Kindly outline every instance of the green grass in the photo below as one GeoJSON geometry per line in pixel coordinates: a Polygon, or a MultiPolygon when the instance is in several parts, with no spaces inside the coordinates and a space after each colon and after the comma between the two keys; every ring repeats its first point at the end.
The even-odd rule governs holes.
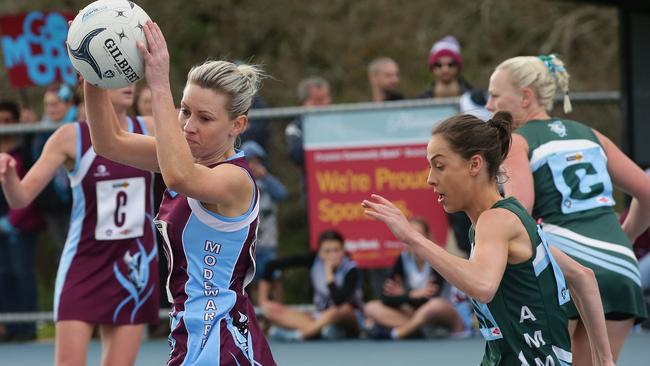
{"type": "Polygon", "coordinates": [[[55,336],[55,327],[54,323],[48,322],[47,323],[43,323],[38,325],[37,328],[37,336],[38,340],[53,340],[55,336]]]}

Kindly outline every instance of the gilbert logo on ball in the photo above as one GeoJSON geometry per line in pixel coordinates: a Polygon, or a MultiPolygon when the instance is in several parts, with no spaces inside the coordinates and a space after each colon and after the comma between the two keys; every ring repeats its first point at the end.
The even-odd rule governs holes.
{"type": "Polygon", "coordinates": [[[100,0],[92,3],[80,11],[73,21],[68,31],[67,44],[68,54],[73,65],[87,81],[99,87],[112,89],[124,87],[137,81],[144,77],[144,63],[136,44],[139,41],[146,44],[143,26],[150,18],[138,5],[131,1],[125,0],[100,0]]]}

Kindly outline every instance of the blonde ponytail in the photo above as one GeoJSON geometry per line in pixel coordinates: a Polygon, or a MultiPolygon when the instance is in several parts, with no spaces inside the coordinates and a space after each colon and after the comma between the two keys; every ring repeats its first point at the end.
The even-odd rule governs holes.
{"type": "Polygon", "coordinates": [[[230,104],[228,111],[231,119],[241,115],[247,115],[254,98],[260,87],[261,79],[265,76],[258,66],[242,64],[238,65],[227,61],[208,61],[200,65],[194,66],[188,73],[187,83],[195,84],[204,88],[225,94],[230,97],[230,104]]]}
{"type": "Polygon", "coordinates": [[[566,70],[563,61],[553,54],[534,57],[536,56],[522,56],[511,58],[501,63],[497,68],[507,70],[512,78],[514,85],[518,88],[530,87],[534,90],[540,104],[543,105],[549,112],[553,107],[554,99],[559,90],[563,95],[563,109],[565,113],[569,113],[573,110],[569,96],[569,80],[570,76],[566,70]]]}

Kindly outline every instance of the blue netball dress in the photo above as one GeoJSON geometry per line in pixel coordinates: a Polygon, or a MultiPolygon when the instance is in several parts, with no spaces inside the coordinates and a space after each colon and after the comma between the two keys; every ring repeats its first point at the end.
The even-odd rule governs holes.
{"type": "MultiPolygon", "coordinates": [[[[172,304],[170,344],[172,348],[168,365],[252,365],[275,365],[269,346],[257,322],[255,311],[243,288],[251,282],[255,272],[254,255],[259,206],[257,186],[255,186],[255,194],[247,212],[239,217],[225,217],[209,211],[198,200],[167,190],[164,195],[156,223],[165,241],[165,251],[169,265],[169,275],[166,288],[169,300],[172,304]]],[[[233,164],[245,170],[254,181],[243,153],[239,152],[231,158],[218,164],[233,164]]]]}

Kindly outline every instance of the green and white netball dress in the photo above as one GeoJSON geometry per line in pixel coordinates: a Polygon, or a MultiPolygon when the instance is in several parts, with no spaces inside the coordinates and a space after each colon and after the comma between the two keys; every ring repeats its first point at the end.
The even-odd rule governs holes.
{"type": "MultiPolygon", "coordinates": [[[[518,264],[507,264],[502,280],[492,300],[487,305],[471,299],[479,324],[480,330],[487,342],[482,366],[495,365],[503,366],[516,365],[551,365],[564,366],[571,365],[572,358],[567,316],[562,307],[571,299],[561,270],[552,256],[547,243],[539,227],[521,204],[513,196],[494,203],[493,208],[502,208],[515,213],[526,229],[532,244],[533,254],[530,259],[518,264]]],[[[469,230],[473,253],[474,247],[474,227],[469,230]]]]}
{"type": "MultiPolygon", "coordinates": [[[[647,316],[642,293],[638,263],[632,249],[632,244],[623,231],[613,210],[612,182],[607,169],[607,157],[597,137],[589,127],[574,121],[559,119],[530,121],[515,131],[527,140],[529,147],[529,160],[534,179],[535,201],[532,216],[542,221],[543,230],[549,242],[594,271],[598,282],[606,318],[616,320],[634,316],[638,322],[647,316]]],[[[570,319],[579,316],[573,304],[568,309],[570,319]]]]}

